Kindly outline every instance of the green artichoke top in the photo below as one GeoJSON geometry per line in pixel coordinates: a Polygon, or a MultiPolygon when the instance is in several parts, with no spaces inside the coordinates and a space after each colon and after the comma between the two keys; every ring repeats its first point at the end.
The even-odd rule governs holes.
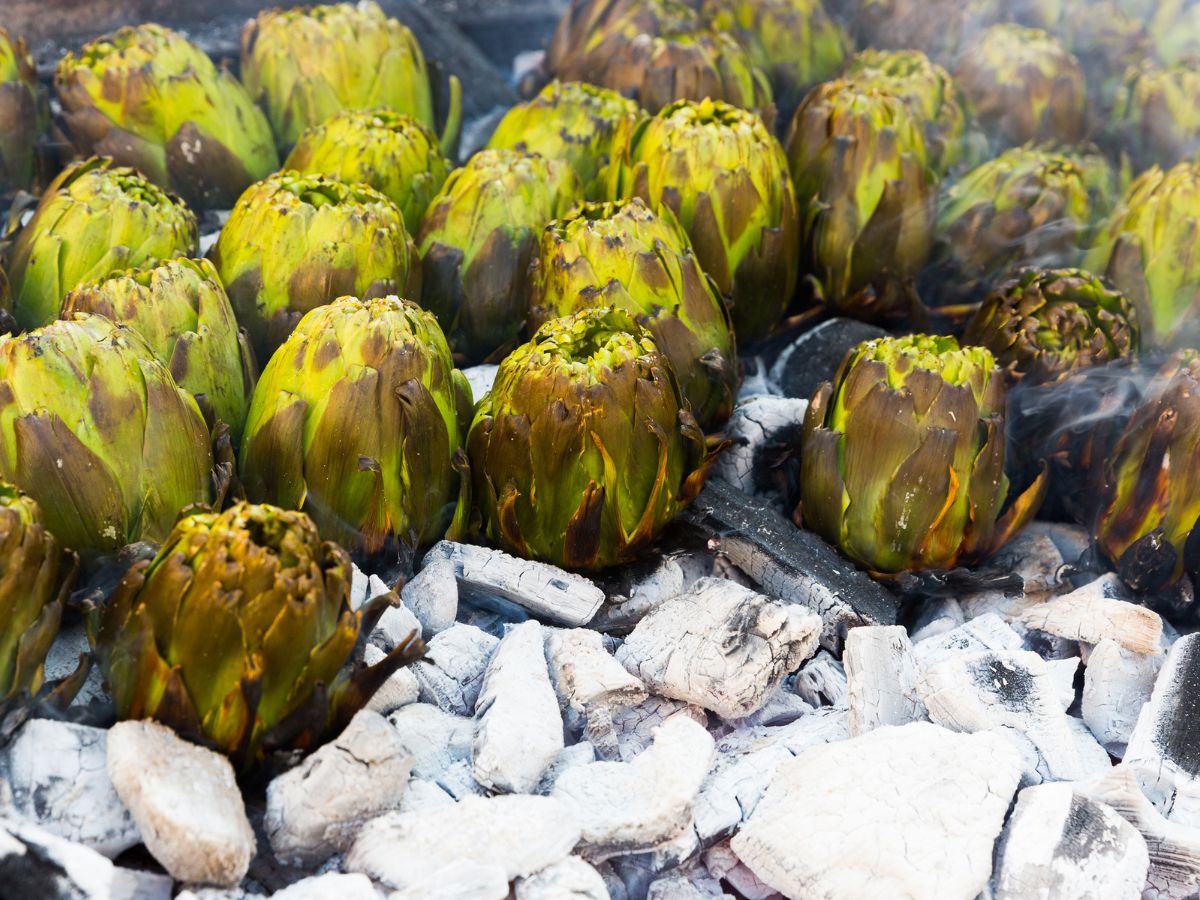
{"type": "Polygon", "coordinates": [[[1139,334],[1136,313],[1128,298],[1091,273],[1077,269],[1046,270],[1031,268],[1017,272],[988,296],[968,326],[964,341],[988,347],[1013,376],[1039,382],[1059,380],[1077,369],[1105,363],[1130,356],[1138,350],[1139,334]]]}
{"type": "Polygon", "coordinates": [[[1164,68],[1146,61],[1126,72],[1124,83],[1115,98],[1111,127],[1121,150],[1130,154],[1140,170],[1155,164],[1169,166],[1193,156],[1200,147],[1200,62],[1192,60],[1164,68]]]}
{"type": "Polygon", "coordinates": [[[645,35],[651,37],[667,33],[677,33],[700,27],[701,21],[695,10],[683,0],[574,0],[560,19],[546,55],[546,70],[556,78],[565,82],[590,82],[589,72],[602,65],[615,48],[645,35]]]}
{"type": "Polygon", "coordinates": [[[574,169],[584,187],[585,195],[592,200],[606,199],[612,190],[609,180],[610,163],[619,158],[627,148],[634,129],[645,116],[636,102],[614,91],[585,83],[553,81],[529,102],[514,107],[504,116],[488,143],[488,148],[508,148],[568,162],[574,169]]]}
{"type": "Polygon", "coordinates": [[[11,34],[4,28],[0,26],[0,85],[17,82],[25,85],[31,89],[35,88],[38,83],[36,69],[24,40],[11,34]]]}
{"type": "Polygon", "coordinates": [[[47,125],[49,111],[45,94],[39,83],[35,66],[24,41],[11,35],[0,25],[0,194],[12,189],[26,189],[31,186],[34,173],[36,141],[47,125]]]}

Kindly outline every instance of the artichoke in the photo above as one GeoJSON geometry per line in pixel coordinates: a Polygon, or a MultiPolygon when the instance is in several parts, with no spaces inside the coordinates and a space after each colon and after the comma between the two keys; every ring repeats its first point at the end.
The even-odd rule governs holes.
{"type": "Polygon", "coordinates": [[[680,393],[673,371],[650,337],[630,316],[615,309],[593,309],[549,322],[501,363],[494,387],[478,404],[468,440],[475,501],[487,537],[511,552],[575,569],[593,570],[627,562],[648,545],[699,492],[714,457],[706,457],[705,440],[680,393]]]}
{"type": "Polygon", "coordinates": [[[528,268],[536,251],[538,235],[548,222],[565,214],[581,195],[580,183],[568,163],[509,150],[485,150],[472,157],[465,166],[453,172],[427,212],[417,239],[423,262],[422,306],[435,314],[455,350],[476,361],[513,342],[521,331],[528,309],[528,268]]]}
{"type": "Polygon", "coordinates": [[[452,167],[441,153],[436,135],[428,127],[411,117],[384,109],[343,111],[304,132],[286,160],[284,168],[302,173],[329,176],[347,183],[363,182],[391,199],[402,211],[406,228],[411,234],[416,232],[427,208],[446,180],[452,167]]]}
{"type": "Polygon", "coordinates": [[[230,755],[241,770],[248,769],[274,748],[307,749],[345,722],[369,696],[369,690],[422,651],[420,641],[410,636],[374,667],[350,674],[346,669],[360,633],[394,594],[387,594],[359,612],[350,607],[352,565],[348,554],[334,543],[322,543],[313,522],[302,513],[240,503],[222,513],[200,513],[180,519],[153,560],[144,560],[131,567],[109,600],[89,621],[89,634],[120,719],[156,718],[188,737],[230,755]]]}
{"type": "Polygon", "coordinates": [[[35,158],[35,141],[44,124],[45,115],[44,100],[38,83],[36,70],[24,41],[11,35],[0,26],[0,194],[15,189],[28,189],[33,181],[35,158]]]}
{"type": "Polygon", "coordinates": [[[989,555],[1015,535],[1036,512],[1045,490],[1045,478],[1040,478],[1001,515],[1010,486],[1005,475],[1005,382],[990,352],[982,347],[960,347],[952,337],[912,335],[864,342],[848,353],[833,383],[824,383],[815,393],[806,416],[802,440],[801,491],[803,524],[840,548],[846,556],[873,572],[888,574],[925,569],[944,569],[989,555]]]}
{"type": "Polygon", "coordinates": [[[914,117],[924,124],[926,143],[932,166],[941,173],[948,170],[963,158],[965,150],[966,122],[965,100],[948,72],[917,50],[890,51],[866,50],[852,58],[843,75],[863,87],[873,87],[892,94],[906,101],[914,117]]]}
{"type": "Polygon", "coordinates": [[[1065,21],[1062,29],[1064,44],[1077,58],[1085,75],[1090,111],[1089,131],[1098,131],[1109,123],[1128,70],[1154,55],[1148,31],[1142,21],[1123,10],[1119,0],[1072,0],[1076,8],[1065,21]]]}
{"type": "MultiPolygon", "coordinates": [[[[241,38],[241,74],[252,97],[264,108],[280,148],[291,148],[306,129],[324,122],[341,110],[386,108],[412,117],[431,128],[436,126],[433,94],[422,50],[411,31],[395,19],[386,16],[375,1],[264,11],[246,25],[241,38]]],[[[459,82],[452,76],[450,108],[441,147],[447,153],[456,145],[461,114],[459,82]]]]}
{"type": "Polygon", "coordinates": [[[181,259],[166,261],[152,267],[131,270],[76,288],[64,299],[62,316],[69,320],[76,313],[95,313],[134,329],[144,339],[160,362],[166,365],[178,385],[193,394],[199,403],[212,409],[215,417],[229,426],[234,447],[238,444],[254,384],[255,368],[244,332],[240,331],[229,300],[210,262],[181,259]]]}
{"type": "Polygon", "coordinates": [[[0,709],[19,698],[37,696],[43,686],[44,662],[58,632],[65,603],[75,579],[77,557],[62,550],[54,535],[45,528],[40,507],[33,499],[7,484],[0,483],[0,643],[0,709]]]}
{"type": "Polygon", "coordinates": [[[697,29],[703,24],[695,9],[682,0],[572,0],[571,5],[560,19],[546,53],[545,68],[554,77],[564,81],[589,81],[588,73],[605,65],[609,57],[620,47],[636,39],[643,41],[669,33],[675,33],[697,29]]]}
{"type": "Polygon", "coordinates": [[[1200,147],[1200,64],[1194,61],[1163,68],[1147,62],[1129,70],[1124,83],[1116,98],[1112,115],[1112,128],[1120,150],[1128,153],[1139,171],[1157,163],[1168,167],[1193,156],[1200,147]]]}
{"type": "Polygon", "coordinates": [[[736,332],[744,341],[764,337],[774,327],[788,307],[798,278],[795,250],[799,232],[795,194],[782,148],[758,116],[715,100],[697,102],[682,101],[668,106],[638,128],[620,171],[620,194],[627,197],[639,197],[654,209],[669,208],[687,231],[701,266],[712,277],[729,304],[736,332]]]}
{"type": "Polygon", "coordinates": [[[767,74],[775,95],[784,110],[793,110],[811,86],[835,76],[853,45],[846,31],[829,16],[820,0],[706,0],[701,7],[701,14],[713,28],[730,33],[746,48],[754,65],[767,74]]]}
{"type": "Polygon", "coordinates": [[[1091,227],[1112,206],[1113,176],[1099,157],[1084,159],[1030,147],[1014,148],[968,172],[943,190],[939,205],[936,232],[937,263],[931,267],[936,292],[946,301],[978,301],[1011,266],[1030,265],[1052,268],[1076,265],[1089,240],[1091,227]]]}
{"type": "Polygon", "coordinates": [[[860,46],[895,50],[918,49],[940,63],[949,64],[958,58],[964,37],[975,33],[982,27],[998,21],[1000,15],[997,6],[1009,0],[859,0],[854,15],[855,29],[860,37],[860,46]]]}
{"type": "Polygon", "coordinates": [[[1197,522],[1200,510],[1200,356],[1192,349],[1175,354],[1157,373],[1121,435],[1105,469],[1105,483],[1094,528],[1097,545],[1134,589],[1149,592],[1160,590],[1178,581],[1185,571],[1195,576],[1200,562],[1196,557],[1197,522]]]}
{"type": "Polygon", "coordinates": [[[955,71],[955,77],[967,97],[982,128],[1004,146],[1022,145],[1035,140],[1071,145],[1083,136],[1085,122],[1086,82],[1078,60],[1053,37],[1043,31],[1012,24],[1000,24],[984,30],[965,48],[955,71]]]}
{"type": "Polygon", "coordinates": [[[172,197],[131,169],[115,167],[110,159],[93,158],[68,167],[49,185],[32,217],[18,234],[7,258],[16,319],[23,328],[32,329],[57,319],[64,296],[81,283],[100,279],[117,271],[179,256],[195,256],[199,231],[196,218],[177,198],[172,197]]]}
{"type": "Polygon", "coordinates": [[[593,200],[607,199],[611,192],[610,165],[626,151],[635,128],[644,115],[636,103],[611,90],[584,83],[555,81],[548,85],[530,102],[512,108],[501,121],[488,144],[488,148],[507,148],[565,161],[571,165],[583,186],[585,196],[593,200]]]}
{"type": "Polygon", "coordinates": [[[46,527],[66,546],[86,555],[109,553],[137,540],[162,540],[184,507],[210,501],[212,460],[208,429],[192,396],[180,388],[139,335],[101,316],[82,314],[19,336],[0,336],[0,477],[22,488],[41,505],[46,527]]]}
{"type": "Polygon", "coordinates": [[[134,167],[162,188],[175,191],[197,207],[227,209],[251,183],[277,170],[279,161],[267,121],[240,83],[226,70],[218,70],[209,57],[179,34],[156,24],[125,28],[85,45],[78,54],[68,53],[58,64],[54,82],[69,135],[83,153],[110,156],[119,164],[134,167]]]}
{"type": "Polygon", "coordinates": [[[1129,187],[1119,205],[1105,225],[1085,259],[1084,268],[1106,276],[1116,288],[1127,295],[1136,305],[1145,343],[1160,346],[1186,346],[1200,337],[1196,319],[1200,304],[1200,192],[1200,162],[1182,162],[1165,172],[1156,166],[1141,175],[1129,187]]]}
{"type": "Polygon", "coordinates": [[[722,423],[731,411],[737,387],[738,369],[735,344],[727,310],[711,281],[702,272],[685,233],[668,207],[657,216],[638,199],[615,203],[587,204],[548,226],[542,234],[540,251],[531,268],[530,328],[536,329],[555,318],[591,308],[615,306],[636,317],[671,364],[683,394],[701,425],[722,423]]]}
{"type": "Polygon", "coordinates": [[[464,443],[472,404],[470,388],[451,360],[449,348],[434,317],[410,302],[393,297],[364,301],[347,297],[308,313],[267,366],[254,394],[241,453],[241,474],[249,499],[307,511],[324,535],[351,549],[372,555],[391,545],[426,546],[444,535],[459,498],[464,443]]]}
{"type": "Polygon", "coordinates": [[[934,219],[933,184],[923,131],[905,102],[891,93],[840,79],[815,88],[796,111],[786,146],[800,211],[801,273],[813,298],[844,314],[870,319],[890,317],[912,306],[911,283],[929,256],[934,219]]]}
{"type": "Polygon", "coordinates": [[[1016,273],[987,297],[969,324],[964,339],[965,343],[986,347],[1013,376],[1036,382],[1058,381],[1073,370],[1103,364],[1131,356],[1139,347],[1139,333],[1135,309],[1126,297],[1089,272],[1077,269],[1045,269],[1027,268],[1016,273]]]}
{"type": "Polygon", "coordinates": [[[420,267],[413,242],[405,228],[402,211],[382,194],[364,184],[347,184],[335,179],[284,171],[254,185],[240,198],[209,255],[226,289],[241,325],[247,329],[259,360],[267,360],[305,313],[347,294],[367,299],[395,294],[419,297],[420,267]]]}
{"type": "Polygon", "coordinates": [[[1193,0],[1146,0],[1136,4],[1147,21],[1156,56],[1168,65],[1200,57],[1200,5],[1193,0]]]}

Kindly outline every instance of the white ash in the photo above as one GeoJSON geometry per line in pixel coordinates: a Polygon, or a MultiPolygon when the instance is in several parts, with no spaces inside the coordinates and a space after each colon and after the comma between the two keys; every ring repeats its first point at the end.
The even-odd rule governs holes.
{"type": "MultiPolygon", "coordinates": [[[[85,628],[82,624],[72,623],[63,626],[47,654],[44,665],[44,682],[49,683],[59,681],[72,675],[78,669],[82,658],[89,656],[91,651],[85,628]]],[[[103,701],[107,695],[104,689],[100,667],[92,665],[79,691],[71,703],[72,707],[86,706],[96,701],[103,701]]]]}
{"type": "Polygon", "coordinates": [[[371,818],[399,808],[413,763],[395,729],[378,713],[360,711],[334,741],[319,748],[297,766],[269,782],[264,828],[275,857],[287,865],[313,867],[336,853],[347,851],[358,828],[371,818]]]}
{"type": "Polygon", "coordinates": [[[688,592],[657,607],[639,623],[616,654],[619,661],[653,690],[666,696],[695,703],[724,717],[735,718],[748,715],[760,707],[782,680],[815,652],[822,625],[819,617],[800,606],[780,603],[734,583],[719,579],[706,579],[696,583],[688,592]]]}
{"type": "Polygon", "coordinates": [[[828,706],[839,707],[846,707],[848,703],[848,682],[843,662],[834,657],[829,651],[821,648],[814,657],[802,665],[793,678],[793,683],[796,694],[814,707],[828,706]]]}
{"type": "Polygon", "coordinates": [[[599,758],[596,746],[587,740],[565,746],[556,756],[543,773],[534,793],[548,795],[552,792],[554,785],[560,776],[569,769],[594,762],[599,758]]]}
{"type": "Polygon", "coordinates": [[[1008,623],[1018,622],[1025,613],[1045,603],[1050,596],[1046,594],[1029,594],[1019,591],[987,590],[959,597],[959,605],[967,621],[989,614],[995,615],[1008,623]]]}
{"type": "Polygon", "coordinates": [[[794,691],[790,678],[780,684],[761,707],[747,716],[735,719],[726,719],[725,724],[730,727],[737,728],[759,726],[775,726],[788,724],[812,712],[816,708],[794,691]]]}
{"type": "Polygon", "coordinates": [[[648,884],[645,894],[646,900],[714,900],[733,899],[732,895],[726,894],[718,881],[701,865],[697,864],[685,869],[674,871],[656,878],[648,884]]]}
{"type": "Polygon", "coordinates": [[[435,560],[420,570],[401,590],[401,598],[406,607],[412,612],[421,625],[423,635],[426,641],[453,626],[457,616],[459,600],[454,563],[449,560],[435,560]]]}
{"type": "Polygon", "coordinates": [[[1091,649],[1086,662],[1081,710],[1084,721],[1110,754],[1122,758],[1140,711],[1149,700],[1157,677],[1165,659],[1164,655],[1135,653],[1106,638],[1091,649]]]}
{"type": "Polygon", "coordinates": [[[351,583],[348,601],[352,610],[357,611],[365,604],[368,599],[369,581],[371,577],[356,564],[352,563],[351,570],[351,583]]]}
{"type": "MultiPolygon", "coordinates": [[[[391,674],[370,699],[365,708],[385,716],[406,705],[417,702],[420,695],[420,686],[414,673],[412,667],[402,667],[391,674]]],[[[386,653],[375,645],[367,644],[363,652],[363,662],[368,666],[376,665],[385,658],[386,653]]]]}
{"type": "Polygon", "coordinates": [[[992,733],[962,735],[925,722],[896,727],[885,727],[846,741],[812,747],[780,766],[763,799],[730,844],[740,859],[761,880],[787,896],[837,898],[917,896],[972,899],[983,890],[991,875],[993,847],[1021,774],[1018,756],[1004,739],[992,733]]]}
{"type": "Polygon", "coordinates": [[[499,643],[499,639],[472,625],[457,623],[440,632],[429,642],[425,657],[410,667],[419,688],[420,702],[433,704],[445,711],[459,716],[473,716],[488,664],[499,643]]]}
{"type": "Polygon", "coordinates": [[[993,650],[997,651],[1018,650],[1023,646],[1022,636],[1000,616],[994,613],[988,613],[972,619],[956,627],[915,643],[913,652],[922,665],[927,666],[942,658],[965,653],[993,650]]]}
{"type": "Polygon", "coordinates": [[[635,706],[620,710],[613,715],[613,726],[619,749],[620,759],[631,760],[652,744],[654,729],[673,716],[682,712],[703,726],[707,726],[708,720],[706,712],[698,706],[681,701],[651,695],[646,701],[635,706]]]}
{"type": "Polygon", "coordinates": [[[1056,522],[1034,521],[1025,529],[1025,533],[1045,535],[1053,542],[1065,563],[1074,565],[1088,550],[1092,541],[1089,530],[1083,526],[1056,522]]]}
{"type": "Polygon", "coordinates": [[[675,556],[661,556],[651,564],[636,565],[623,570],[617,580],[608,590],[608,600],[589,625],[602,632],[627,633],[653,608],[683,593],[687,584],[684,569],[675,556]]]}
{"type": "Polygon", "coordinates": [[[616,750],[617,745],[612,724],[613,711],[638,704],[647,699],[648,693],[642,682],[629,673],[608,651],[600,634],[589,629],[547,629],[545,649],[551,677],[568,732],[577,737],[581,735],[598,740],[610,739],[608,750],[616,750]]]}
{"type": "Polygon", "coordinates": [[[446,872],[461,864],[499,868],[506,882],[533,874],[566,858],[581,838],[579,826],[563,802],[547,796],[504,795],[490,798],[468,797],[453,806],[431,808],[408,813],[389,813],[364,825],[345,861],[347,871],[360,872],[396,890],[421,890],[445,880],[446,872]]]}
{"type": "Polygon", "coordinates": [[[913,643],[918,644],[959,627],[967,620],[957,599],[948,597],[926,599],[920,606],[910,631],[913,643]]]}
{"type": "Polygon", "coordinates": [[[422,568],[440,559],[453,562],[461,601],[487,607],[489,603],[515,605],[552,624],[573,627],[589,623],[605,600],[604,593],[590,580],[547,564],[517,558],[498,550],[442,540],[429,551],[422,562],[422,568]]]}
{"type": "Polygon", "coordinates": [[[443,806],[452,806],[456,801],[447,791],[435,782],[423,779],[410,778],[400,801],[397,811],[402,812],[411,812],[431,807],[443,806]]]}
{"type": "Polygon", "coordinates": [[[857,736],[882,726],[901,725],[927,718],[926,708],[919,695],[917,666],[911,642],[905,629],[900,626],[866,626],[850,630],[846,638],[843,659],[848,687],[849,731],[851,736],[857,736]]]}
{"type": "Polygon", "coordinates": [[[394,892],[389,895],[389,900],[481,900],[505,900],[510,894],[508,877],[504,867],[497,864],[488,864],[466,861],[451,863],[439,871],[436,877],[406,890],[394,892]]]}
{"type": "Polygon", "coordinates": [[[517,879],[513,888],[514,900],[609,900],[609,893],[603,878],[596,868],[577,856],[571,856],[532,875],[517,879]]]}
{"type": "Polygon", "coordinates": [[[469,761],[476,726],[472,719],[446,713],[434,706],[422,703],[415,703],[404,707],[391,714],[388,719],[399,735],[406,752],[413,758],[412,776],[440,784],[446,771],[456,762],[469,761]]]}
{"type": "Polygon", "coordinates": [[[1162,618],[1151,610],[1120,598],[1115,575],[1109,574],[1072,592],[1050,600],[1024,612],[1019,620],[1024,627],[1058,636],[1068,640],[1094,644],[1109,639],[1130,650],[1140,653],[1153,653],[1159,648],[1162,631],[1162,618]]]}
{"type": "Polygon", "coordinates": [[[31,719],[20,730],[6,751],[7,779],[16,811],[49,832],[113,858],[141,841],[138,830],[129,812],[119,798],[107,773],[107,734],[103,729],[45,719],[31,719]]]}
{"type": "Polygon", "coordinates": [[[529,621],[510,628],[492,655],[477,702],[477,727],[472,750],[474,776],[479,783],[493,790],[527,794],[535,789],[543,773],[564,746],[563,723],[556,696],[550,682],[545,655],[543,628],[539,622],[529,621]]]}
{"type": "Polygon", "coordinates": [[[363,875],[332,872],[301,880],[272,894],[270,900],[329,900],[333,898],[340,900],[378,900],[379,896],[370,879],[363,875]]]}
{"type": "Polygon", "coordinates": [[[486,394],[490,391],[498,372],[498,365],[490,365],[484,364],[466,368],[462,370],[471,388],[473,398],[476,403],[486,394]]]}
{"type": "Polygon", "coordinates": [[[107,769],[117,794],[133,816],[147,849],[172,877],[180,881],[234,886],[244,877],[257,846],[229,760],[215,752],[182,740],[170,729],[154,722],[122,721],[109,730],[107,744],[107,769]]]}
{"type": "Polygon", "coordinates": [[[983,568],[1020,576],[1023,582],[1023,592],[1027,595],[1044,595],[1059,591],[1064,585],[1062,578],[1064,559],[1058,547],[1048,534],[1041,530],[1030,528],[1023,531],[983,564],[983,568]]]}
{"type": "Polygon", "coordinates": [[[490,793],[489,788],[478,781],[476,777],[474,767],[470,760],[462,759],[454,762],[441,774],[437,783],[456,800],[460,800],[468,796],[484,796],[490,793]]]}
{"type": "Polygon", "coordinates": [[[801,430],[809,401],[783,397],[758,396],[739,403],[723,430],[731,444],[717,459],[712,471],[714,476],[721,478],[748,494],[782,500],[779,490],[769,480],[771,469],[765,455],[782,445],[787,446],[795,442],[801,430]]]}
{"type": "Polygon", "coordinates": [[[775,890],[760,879],[738,859],[727,841],[716,845],[704,852],[702,859],[705,868],[712,877],[728,884],[745,900],[764,900],[781,896],[775,890]]]}
{"type": "Polygon", "coordinates": [[[397,599],[395,604],[386,607],[376,623],[368,638],[369,643],[386,652],[390,651],[412,637],[421,638],[422,626],[413,613],[397,599]]]}

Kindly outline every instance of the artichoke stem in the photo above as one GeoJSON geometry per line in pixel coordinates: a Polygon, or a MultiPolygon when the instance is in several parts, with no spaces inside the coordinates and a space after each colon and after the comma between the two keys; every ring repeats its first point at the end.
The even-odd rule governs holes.
{"type": "Polygon", "coordinates": [[[450,74],[449,79],[450,94],[446,122],[440,143],[442,154],[450,159],[456,157],[462,122],[462,88],[461,83],[457,76],[450,74]]]}

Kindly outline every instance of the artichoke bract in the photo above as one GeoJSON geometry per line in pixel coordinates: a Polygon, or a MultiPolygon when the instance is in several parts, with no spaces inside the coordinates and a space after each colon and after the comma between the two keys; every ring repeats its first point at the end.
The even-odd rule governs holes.
{"type": "Polygon", "coordinates": [[[548,222],[565,214],[582,195],[581,183],[568,163],[510,150],[485,150],[472,157],[463,167],[453,172],[428,210],[417,239],[423,263],[421,305],[435,314],[454,349],[475,362],[512,343],[522,330],[528,310],[529,290],[528,268],[537,248],[538,236],[548,222]]]}
{"type": "Polygon", "coordinates": [[[1124,83],[1116,96],[1112,114],[1111,127],[1120,150],[1129,154],[1138,169],[1145,169],[1155,164],[1170,166],[1193,156],[1200,147],[1200,63],[1194,61],[1163,68],[1147,63],[1128,71],[1124,83]]]}
{"type": "Polygon", "coordinates": [[[636,39],[643,41],[665,34],[682,32],[700,28],[702,23],[697,11],[682,0],[573,0],[560,19],[546,53],[545,68],[553,76],[563,81],[592,81],[588,76],[591,71],[601,67],[617,48],[636,39]]]}
{"type": "Polygon", "coordinates": [[[347,183],[363,182],[391,199],[402,211],[406,228],[410,234],[415,233],[429,204],[444,184],[452,167],[440,151],[437,137],[430,128],[411,117],[384,109],[343,111],[304,132],[286,160],[283,168],[306,174],[325,175],[347,183]]]}
{"type": "Polygon", "coordinates": [[[240,457],[242,478],[249,499],[307,511],[324,536],[367,555],[400,545],[422,548],[441,538],[448,527],[465,483],[463,444],[470,421],[471,393],[465,379],[453,364],[445,339],[433,316],[412,303],[393,297],[362,301],[347,296],[308,314],[267,366],[255,392],[240,457]]]}
{"type": "Polygon", "coordinates": [[[45,658],[58,633],[64,606],[75,579],[78,558],[62,549],[54,535],[44,525],[40,508],[34,500],[11,485],[0,483],[0,709],[20,697],[36,697],[43,686],[45,658]]]}
{"type": "Polygon", "coordinates": [[[103,280],[78,287],[65,297],[61,316],[69,320],[76,313],[95,313],[133,329],[144,339],[159,360],[166,365],[177,384],[194,395],[201,405],[211,407],[215,417],[229,426],[234,447],[238,445],[255,378],[255,367],[245,335],[239,328],[229,300],[210,262],[182,259],[162,262],[155,266],[118,273],[103,280]]]}
{"type": "Polygon", "coordinates": [[[209,255],[231,301],[239,322],[248,332],[259,360],[265,361],[288,336],[305,313],[344,295],[368,299],[390,295],[419,296],[420,263],[400,209],[387,197],[364,184],[347,184],[336,179],[284,171],[253,186],[240,198],[209,255]]]}
{"type": "Polygon", "coordinates": [[[930,61],[926,55],[916,50],[890,51],[866,50],[853,57],[842,75],[862,86],[879,88],[905,100],[913,113],[924,125],[927,148],[933,167],[943,173],[959,162],[965,154],[966,121],[965,99],[954,81],[946,70],[930,61]]]}
{"type": "Polygon", "coordinates": [[[157,718],[186,737],[228,754],[243,772],[275,749],[309,749],[344,723],[389,673],[420,655],[421,643],[412,635],[375,666],[352,673],[346,668],[360,633],[382,601],[397,599],[389,593],[358,612],[350,607],[352,565],[348,554],[334,543],[322,542],[312,521],[302,513],[240,503],[222,513],[200,513],[180,519],[154,558],[136,563],[89,622],[89,635],[120,719],[157,718]]]}
{"type": "Polygon", "coordinates": [[[801,493],[803,523],[868,570],[885,574],[924,569],[942,569],[985,557],[1008,541],[1037,511],[1045,490],[1045,478],[1040,478],[1002,514],[1009,487],[1005,472],[1005,381],[990,352],[983,347],[960,347],[953,337],[912,335],[864,342],[846,356],[833,383],[824,383],[814,395],[806,415],[802,440],[801,493]]]}
{"type": "Polygon", "coordinates": [[[934,218],[934,188],[923,130],[905,102],[891,93],[840,79],[815,88],[796,111],[786,146],[799,209],[801,247],[800,274],[813,298],[842,314],[868,319],[887,318],[908,310],[912,304],[911,284],[930,253],[934,218]]]}
{"type": "Polygon", "coordinates": [[[1114,286],[1132,299],[1136,306],[1146,344],[1176,347],[1192,344],[1200,335],[1200,326],[1196,319],[1200,304],[1200,245],[1195,237],[1200,230],[1200,162],[1182,162],[1167,171],[1155,167],[1142,174],[1128,188],[1121,202],[1102,228],[1084,262],[1085,269],[1107,276],[1114,286]]]}
{"type": "Polygon", "coordinates": [[[1082,137],[1085,125],[1086,83],[1078,60],[1055,38],[1043,31],[1012,24],[1001,24],[985,29],[965,47],[954,74],[984,131],[1003,146],[1022,145],[1036,140],[1071,145],[1082,137]]]}
{"type": "Polygon", "coordinates": [[[0,476],[28,493],[40,504],[46,525],[62,544],[87,556],[113,552],[136,540],[158,541],[167,535],[182,508],[211,501],[212,455],[208,429],[193,397],[180,388],[139,335],[98,315],[83,314],[19,336],[0,336],[0,476]]]}
{"type": "Polygon", "coordinates": [[[488,148],[506,148],[568,162],[579,177],[586,197],[592,200],[607,200],[611,194],[610,169],[613,161],[619,159],[629,145],[635,127],[645,116],[635,102],[611,90],[584,83],[553,81],[529,102],[511,108],[497,127],[488,144],[488,148]]]}
{"type": "Polygon", "coordinates": [[[1126,582],[1139,591],[1157,591],[1177,582],[1186,571],[1195,577],[1200,566],[1195,556],[1200,500],[1200,357],[1194,349],[1176,353],[1157,373],[1121,435],[1105,469],[1105,483],[1092,532],[1099,546],[1126,582]]]}
{"type": "Polygon", "coordinates": [[[195,256],[199,231],[195,215],[179,201],[131,169],[115,167],[110,159],[93,158],[76,164],[63,171],[46,190],[32,218],[22,227],[8,253],[8,269],[16,319],[22,328],[33,329],[57,319],[65,295],[79,284],[100,279],[114,272],[169,258],[195,256]]]}
{"type": "Polygon", "coordinates": [[[176,32],[153,23],[125,28],[85,45],[77,54],[69,53],[58,63],[54,82],[69,135],[83,153],[110,156],[119,164],[134,167],[161,187],[175,191],[197,207],[228,209],[246,187],[277,169],[279,161],[268,123],[242,86],[228,70],[218,70],[207,55],[176,32]]]}
{"type": "Polygon", "coordinates": [[[701,426],[722,423],[731,413],[739,376],[734,337],[725,304],[696,260],[686,234],[668,207],[657,215],[637,198],[616,203],[586,204],[548,226],[542,234],[540,253],[531,266],[530,328],[536,329],[555,318],[598,307],[617,307],[629,313],[650,332],[659,349],[672,365],[682,392],[701,426]]]}
{"type": "Polygon", "coordinates": [[[670,366],[649,336],[628,314],[614,309],[595,309],[551,321],[501,363],[495,384],[478,405],[468,439],[475,501],[486,536],[510,552],[574,569],[594,570],[626,562],[648,546],[701,489],[713,457],[707,457],[704,438],[686,406],[670,366]]]}
{"type": "MultiPolygon", "coordinates": [[[[264,108],[280,148],[289,149],[308,128],[325,121],[341,110],[385,108],[411,116],[431,128],[436,127],[433,94],[422,50],[411,31],[394,18],[387,17],[374,1],[269,10],[247,23],[241,38],[241,75],[252,97],[264,108]]],[[[441,146],[445,152],[455,145],[461,112],[457,79],[451,78],[451,106],[441,146]]]]}
{"type": "Polygon", "coordinates": [[[795,249],[799,233],[796,199],[785,156],[778,142],[757,115],[716,100],[683,101],[670,105],[639,127],[620,169],[620,195],[640,198],[653,209],[669,208],[687,231],[701,266],[710,275],[729,304],[736,332],[743,341],[765,337],[778,322],[791,300],[798,277],[795,249]]]}
{"type": "Polygon", "coordinates": [[[995,289],[984,301],[967,327],[963,342],[988,348],[1001,366],[1016,378],[1027,378],[1032,382],[1055,381],[1080,368],[1104,364],[1133,355],[1140,346],[1136,312],[1128,298],[1091,273],[1077,269],[1027,269],[1019,271],[995,289]]]}
{"type": "Polygon", "coordinates": [[[43,126],[44,100],[38,82],[36,69],[24,41],[11,35],[0,26],[0,193],[31,187],[34,171],[36,138],[43,126]]]}
{"type": "Polygon", "coordinates": [[[780,106],[785,110],[792,110],[811,87],[834,76],[852,49],[850,37],[842,27],[830,17],[820,0],[705,0],[701,7],[701,14],[713,28],[730,33],[746,48],[753,63],[767,75],[780,106]]]}

